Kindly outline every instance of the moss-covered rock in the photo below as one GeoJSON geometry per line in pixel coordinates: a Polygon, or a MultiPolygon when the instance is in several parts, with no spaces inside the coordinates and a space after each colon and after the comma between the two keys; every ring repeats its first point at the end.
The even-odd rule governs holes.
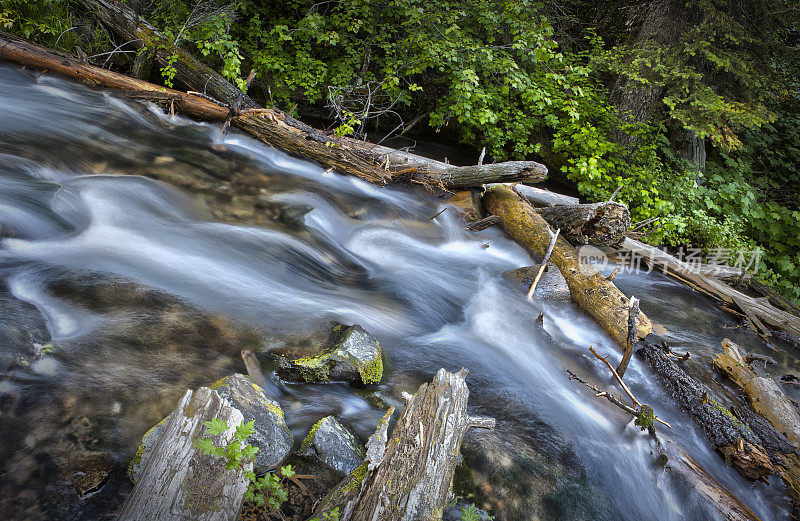
{"type": "Polygon", "coordinates": [[[301,445],[300,454],[306,456],[315,456],[331,468],[347,474],[351,472],[364,460],[366,453],[364,448],[353,433],[333,416],[328,416],[323,418],[314,425],[301,445]]]}
{"type": "Polygon", "coordinates": [[[376,384],[382,379],[383,371],[382,353],[379,343],[359,325],[346,326],[341,324],[335,324],[332,329],[327,345],[317,355],[291,360],[282,357],[278,362],[279,375],[284,378],[308,382],[343,381],[361,385],[376,384]]]}

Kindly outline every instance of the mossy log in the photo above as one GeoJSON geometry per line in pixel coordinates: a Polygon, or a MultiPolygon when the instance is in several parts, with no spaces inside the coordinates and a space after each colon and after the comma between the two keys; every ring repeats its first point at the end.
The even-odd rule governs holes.
{"type": "Polygon", "coordinates": [[[472,426],[492,428],[494,420],[470,418],[466,411],[469,392],[465,380],[466,370],[451,373],[441,369],[430,383],[422,384],[416,394],[409,398],[392,432],[388,435],[389,413],[384,417],[367,445],[367,456],[364,462],[322,499],[313,516],[318,518],[338,507],[340,521],[426,521],[440,518],[447,502],[462,440],[465,433],[472,426]]]}
{"type": "Polygon", "coordinates": [[[770,335],[771,331],[765,324],[785,331],[795,339],[800,341],[800,317],[773,306],[767,298],[758,298],[747,295],[737,290],[714,277],[701,273],[691,265],[676,258],[659,249],[626,237],[622,244],[623,248],[641,256],[654,267],[661,268],[667,273],[700,292],[705,293],[723,302],[737,307],[743,311],[756,330],[766,336],[770,335]]]}
{"type": "Polygon", "coordinates": [[[230,82],[164,36],[154,27],[125,4],[117,0],[79,0],[79,3],[96,16],[109,28],[123,39],[138,49],[144,47],[149,51],[153,52],[156,60],[162,67],[173,67],[176,71],[175,77],[189,88],[207,95],[232,106],[236,103],[243,109],[256,108],[257,104],[230,82]]]}
{"type": "Polygon", "coordinates": [[[170,417],[133,490],[122,507],[118,521],[136,521],[144,519],[155,521],[197,520],[204,521],[233,521],[237,518],[247,487],[245,473],[252,470],[252,463],[247,463],[237,470],[226,469],[224,459],[202,454],[194,445],[195,439],[207,437],[204,421],[220,418],[228,423],[229,428],[224,434],[211,438],[219,445],[230,440],[236,427],[242,423],[244,415],[216,392],[206,387],[202,387],[193,392],[189,389],[181,399],[176,410],[170,417]]]}
{"type": "Polygon", "coordinates": [[[759,376],[746,361],[746,356],[738,345],[726,338],[722,342],[723,353],[717,354],[713,360],[714,365],[724,372],[739,386],[745,391],[755,411],[766,419],[796,447],[800,448],[800,414],[773,379],[759,376]]]}
{"type": "Polygon", "coordinates": [[[662,346],[651,344],[638,349],[637,354],[644,359],[680,405],[697,423],[717,450],[745,476],[752,479],[763,479],[775,471],[762,445],[761,439],[751,430],[711,397],[706,387],[687,374],[669,355],[667,350],[662,346]]]}
{"type": "MultiPolygon", "coordinates": [[[[567,283],[572,299],[607,331],[623,349],[626,345],[628,332],[628,298],[615,285],[600,274],[589,265],[579,264],[576,250],[564,237],[558,237],[550,260],[559,268],[567,283]]],[[[548,230],[548,224],[539,213],[507,186],[496,185],[489,188],[482,199],[487,213],[497,215],[507,233],[530,253],[540,259],[544,256],[551,240],[548,230]]],[[[652,332],[652,324],[646,315],[640,311],[638,327],[638,338],[642,339],[652,332]]]]}
{"type": "Polygon", "coordinates": [[[597,246],[612,246],[620,243],[625,237],[625,233],[629,230],[631,223],[630,214],[627,206],[614,202],[603,202],[600,203],[552,206],[538,209],[538,213],[550,224],[555,228],[561,229],[563,234],[572,241],[579,244],[591,244],[597,246]]]}

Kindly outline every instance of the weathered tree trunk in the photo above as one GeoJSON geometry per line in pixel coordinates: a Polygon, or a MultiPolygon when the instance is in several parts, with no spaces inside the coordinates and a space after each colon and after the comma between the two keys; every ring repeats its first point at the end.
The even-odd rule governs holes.
{"type": "Polygon", "coordinates": [[[741,348],[728,339],[724,339],[722,343],[723,353],[717,354],[713,360],[714,365],[723,371],[738,385],[744,390],[756,412],[765,418],[796,447],[800,448],[800,414],[773,379],[759,376],[748,364],[741,348]]]}
{"type": "Polygon", "coordinates": [[[677,278],[689,286],[726,303],[735,305],[745,313],[755,329],[766,336],[770,335],[770,331],[764,323],[785,331],[796,339],[800,340],[800,318],[786,311],[774,307],[767,298],[757,298],[746,295],[711,276],[700,274],[690,265],[656,248],[631,239],[627,238],[623,242],[622,247],[641,256],[650,264],[657,267],[663,267],[665,272],[677,278]]]}
{"type": "Polygon", "coordinates": [[[95,15],[108,27],[122,38],[128,41],[137,48],[145,47],[154,53],[156,61],[163,67],[171,66],[176,69],[175,77],[191,89],[205,94],[230,105],[241,98],[240,107],[245,109],[258,107],[256,103],[220,75],[166,38],[154,27],[125,4],[117,0],[79,0],[80,4],[95,15]]]}
{"type": "Polygon", "coordinates": [[[387,437],[388,414],[368,443],[366,460],[321,500],[314,518],[339,507],[340,521],[424,521],[440,518],[448,497],[462,439],[466,431],[472,426],[492,428],[494,420],[468,418],[466,411],[469,391],[465,382],[466,370],[450,373],[441,368],[432,382],[423,384],[414,396],[409,399],[391,435],[387,437]]]}
{"type": "MultiPolygon", "coordinates": [[[[601,325],[624,350],[627,341],[628,307],[628,298],[610,281],[601,275],[589,264],[579,264],[576,250],[565,238],[559,237],[552,253],[551,260],[560,270],[568,285],[572,299],[601,325]]],[[[548,223],[532,207],[513,192],[509,187],[502,185],[494,185],[484,194],[483,203],[488,213],[499,216],[506,232],[530,253],[540,258],[544,256],[550,242],[548,231],[548,223]]],[[[639,313],[638,338],[643,338],[652,332],[652,324],[644,313],[639,313]]]]}
{"type": "MultiPolygon", "coordinates": [[[[639,29],[631,40],[630,48],[635,52],[649,52],[654,54],[664,50],[677,43],[685,25],[682,3],[672,0],[651,0],[638,4],[633,4],[628,24],[639,29]],[[638,13],[637,8],[644,9],[643,13],[638,13]]],[[[611,91],[611,99],[621,117],[631,123],[648,122],[662,105],[661,100],[663,93],[660,75],[649,66],[647,60],[641,60],[637,74],[647,79],[650,83],[644,84],[630,80],[626,75],[620,75],[611,91]]],[[[625,146],[631,148],[635,145],[636,137],[621,129],[618,132],[618,139],[625,146]]]]}
{"type": "Polygon", "coordinates": [[[251,462],[236,470],[226,470],[224,459],[202,454],[195,448],[194,441],[199,438],[208,437],[203,421],[221,418],[228,423],[230,429],[221,436],[214,438],[215,443],[221,444],[230,440],[236,427],[243,421],[242,413],[209,388],[201,387],[196,392],[187,391],[173,413],[146,464],[136,485],[123,506],[118,519],[122,521],[169,521],[186,520],[215,521],[234,521],[237,517],[248,485],[244,475],[253,468],[251,462]]]}
{"type": "Polygon", "coordinates": [[[579,199],[577,198],[522,184],[515,184],[512,188],[516,193],[522,197],[528,202],[535,207],[563,205],[579,205],[579,199]]]}
{"type": "Polygon", "coordinates": [[[605,203],[582,204],[563,206],[554,206],[537,209],[537,212],[550,224],[555,228],[560,228],[565,236],[578,244],[590,244],[598,246],[609,246],[618,244],[623,240],[631,224],[630,214],[626,205],[613,202],[603,202],[605,203]]]}

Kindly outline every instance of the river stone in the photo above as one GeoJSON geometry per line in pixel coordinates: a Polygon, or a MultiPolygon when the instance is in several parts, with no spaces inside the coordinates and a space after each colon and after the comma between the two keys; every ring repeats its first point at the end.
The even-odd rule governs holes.
{"type": "Polygon", "coordinates": [[[267,397],[261,388],[246,376],[238,373],[219,380],[209,387],[215,389],[221,397],[229,400],[232,406],[240,410],[244,417],[244,422],[254,421],[255,432],[247,441],[252,445],[259,448],[254,461],[254,467],[257,473],[264,472],[277,467],[288,456],[293,444],[293,437],[284,419],[284,414],[279,404],[267,397]]]}
{"type": "MultiPolygon", "coordinates": [[[[464,519],[463,514],[465,510],[474,505],[463,502],[457,502],[456,504],[446,509],[442,517],[442,521],[460,521],[464,519]]],[[[486,512],[476,507],[474,513],[480,517],[476,518],[482,521],[490,521],[495,519],[486,512]]]]}
{"type": "Polygon", "coordinates": [[[302,444],[300,450],[300,454],[306,456],[314,455],[331,468],[349,475],[364,459],[366,454],[364,448],[353,433],[333,416],[327,416],[318,421],[312,428],[302,444]]]}
{"type": "MultiPolygon", "coordinates": [[[[254,461],[254,468],[258,474],[277,467],[288,455],[293,444],[293,438],[289,429],[285,422],[283,411],[278,403],[267,398],[262,389],[246,376],[238,373],[219,380],[210,386],[222,397],[230,401],[231,405],[242,412],[245,422],[254,421],[255,432],[247,441],[252,445],[259,448],[254,461]]],[[[131,480],[136,482],[165,427],[170,415],[146,432],[142,439],[140,446],[128,469],[131,480]]]]}
{"type": "Polygon", "coordinates": [[[319,355],[292,360],[278,359],[279,371],[280,376],[309,382],[340,381],[366,385],[381,381],[383,370],[382,353],[378,342],[359,325],[346,326],[338,323],[332,328],[329,342],[319,355]]]}
{"type": "MultiPolygon", "coordinates": [[[[538,283],[535,292],[535,296],[548,300],[567,301],[571,299],[569,288],[563,276],[555,264],[548,263],[538,283]]],[[[503,277],[511,283],[514,287],[527,294],[532,283],[538,272],[540,265],[536,265],[510,270],[503,273],[503,277]]]]}

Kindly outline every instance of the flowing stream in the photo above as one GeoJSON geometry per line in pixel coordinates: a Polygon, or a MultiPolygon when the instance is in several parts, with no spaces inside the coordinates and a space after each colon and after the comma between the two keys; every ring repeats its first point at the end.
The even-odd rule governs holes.
{"type": "MultiPolygon", "coordinates": [[[[65,80],[0,65],[0,518],[5,519],[111,519],[131,487],[124,470],[144,432],[172,409],[183,392],[244,369],[239,350],[254,349],[271,372],[269,351],[307,349],[330,320],[360,324],[381,342],[386,364],[384,383],[363,391],[340,384],[275,384],[297,444],[317,419],[335,413],[365,439],[385,410],[441,368],[469,368],[470,413],[496,417],[496,434],[470,433],[470,445],[490,448],[465,457],[500,519],[715,519],[716,514],[695,492],[653,463],[652,444],[623,414],[567,378],[566,368],[620,394],[588,346],[619,359],[613,341],[559,292],[541,291],[531,303],[502,273],[534,262],[496,228],[469,233],[453,207],[434,217],[447,203],[414,188],[379,188],[290,157],[232,131],[218,139],[219,126],[199,124],[65,80]],[[72,474],[88,462],[104,461],[111,473],[105,484],[78,497],[72,474]],[[542,312],[546,335],[534,325],[542,312]]],[[[624,293],[642,298],[642,306],[677,351],[690,350],[699,362],[707,362],[726,335],[751,350],[777,357],[784,368],[799,366],[792,350],[775,352],[707,299],[658,274],[624,272],[614,280],[624,293]]],[[[779,482],[751,484],[727,466],[636,356],[625,375],[633,392],[673,426],[669,433],[690,455],[764,520],[783,519],[787,508],[779,482]]]]}

